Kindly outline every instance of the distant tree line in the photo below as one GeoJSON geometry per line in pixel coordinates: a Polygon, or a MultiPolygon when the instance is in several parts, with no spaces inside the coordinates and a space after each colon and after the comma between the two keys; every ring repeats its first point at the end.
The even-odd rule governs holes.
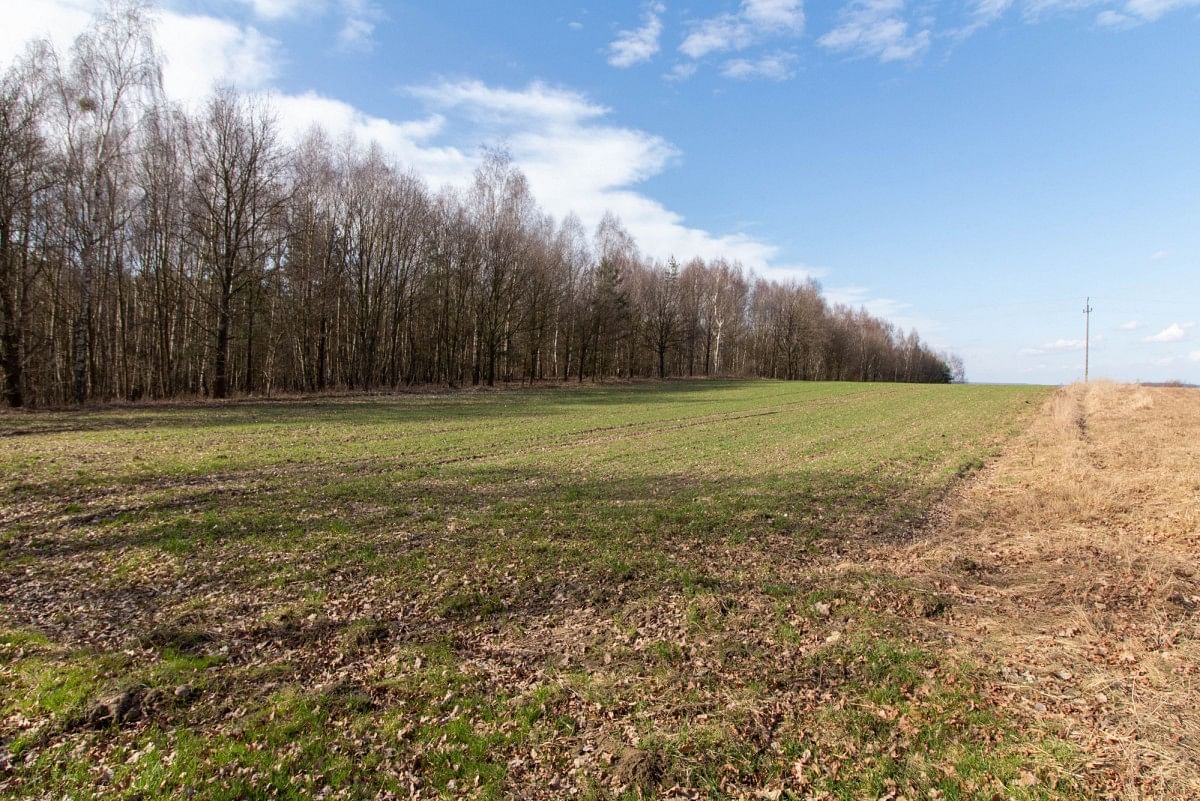
{"type": "Polygon", "coordinates": [[[962,372],[960,363],[862,310],[827,303],[817,284],[765,281],[724,260],[656,263],[641,255],[631,236],[611,214],[592,233],[573,215],[558,222],[538,208],[525,178],[503,151],[488,152],[469,189],[436,191],[389,159],[377,144],[334,139],[316,127],[295,145],[285,143],[267,104],[229,89],[217,90],[199,113],[189,114],[162,96],[160,57],[142,6],[113,6],[63,55],[41,41],[10,69],[0,87],[0,366],[8,406],[115,399],[383,388],[415,384],[466,385],[608,378],[730,375],[798,379],[946,382],[962,372]]]}

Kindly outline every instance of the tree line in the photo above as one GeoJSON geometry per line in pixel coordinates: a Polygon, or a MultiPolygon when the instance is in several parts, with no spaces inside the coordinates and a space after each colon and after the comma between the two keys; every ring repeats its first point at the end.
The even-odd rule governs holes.
{"type": "Polygon", "coordinates": [[[110,6],[65,54],[36,41],[0,80],[0,370],[9,407],[188,396],[382,389],[423,383],[450,386],[659,376],[757,376],[783,379],[944,382],[961,377],[961,363],[863,310],[827,302],[817,282],[769,282],[724,259],[657,262],[642,255],[630,234],[611,213],[591,232],[573,214],[558,221],[539,208],[524,176],[504,151],[488,150],[469,187],[434,190],[372,143],[336,138],[315,126],[298,142],[286,142],[267,102],[226,87],[215,91],[199,111],[188,112],[162,95],[161,59],[144,6],[110,6]]]}

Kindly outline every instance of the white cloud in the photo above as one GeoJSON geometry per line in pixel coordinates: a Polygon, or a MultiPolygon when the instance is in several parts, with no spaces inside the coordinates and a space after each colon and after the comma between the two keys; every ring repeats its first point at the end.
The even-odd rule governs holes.
{"type": "Polygon", "coordinates": [[[933,33],[927,28],[910,34],[909,24],[902,16],[905,10],[904,0],[855,0],[840,13],[838,26],[821,37],[817,42],[828,50],[851,53],[863,57],[873,57],[882,62],[909,60],[923,54],[929,47],[933,33]]]}
{"type": "Polygon", "coordinates": [[[1122,323],[1119,327],[1120,330],[1128,331],[1132,331],[1137,329],[1141,326],[1138,320],[1132,320],[1122,323]]]}
{"type": "Polygon", "coordinates": [[[695,62],[681,62],[674,65],[664,76],[668,81],[676,82],[688,80],[697,72],[698,66],[695,62]]]}
{"type": "MultiPolygon", "coordinates": [[[[1037,23],[1053,15],[1063,16],[1084,12],[1096,11],[1094,21],[1097,26],[1114,30],[1128,29],[1143,24],[1154,22],[1172,12],[1187,8],[1200,6],[1200,0],[1024,0],[1020,3],[1024,20],[1029,23],[1037,23]]],[[[948,31],[949,36],[964,39],[1000,19],[1014,6],[1018,4],[1018,0],[971,0],[966,7],[967,20],[959,27],[948,31]]]]}
{"type": "Polygon", "coordinates": [[[344,15],[344,21],[337,35],[337,43],[341,50],[351,52],[368,52],[374,49],[376,43],[374,37],[376,26],[386,16],[381,8],[370,0],[341,0],[341,8],[344,15]]]}
{"type": "Polygon", "coordinates": [[[965,39],[979,30],[988,26],[1000,19],[1014,4],[1014,0],[974,0],[968,10],[968,21],[958,29],[951,31],[951,35],[961,39],[965,39]]]}
{"type": "Polygon", "coordinates": [[[320,123],[332,136],[339,137],[349,134],[361,142],[375,141],[403,166],[414,170],[435,186],[446,184],[466,184],[475,165],[474,160],[457,147],[432,142],[445,130],[445,117],[435,114],[419,119],[399,122],[367,114],[342,101],[310,92],[297,95],[271,95],[269,101],[275,110],[284,135],[293,141],[298,140],[312,125],[320,123]]]}
{"type": "Polygon", "coordinates": [[[78,34],[86,30],[93,12],[100,6],[96,0],[39,0],[39,2],[24,2],[8,4],[4,11],[4,24],[0,26],[0,61],[6,66],[23,51],[27,43],[36,38],[47,38],[59,51],[65,51],[78,34]]]}
{"type": "Polygon", "coordinates": [[[584,27],[583,23],[578,21],[570,21],[567,25],[568,28],[574,31],[581,31],[584,27]]]}
{"type": "Polygon", "coordinates": [[[344,17],[336,35],[336,43],[340,50],[362,52],[371,50],[375,47],[374,34],[377,22],[385,16],[382,8],[373,0],[241,0],[242,5],[247,6],[255,17],[265,22],[271,23],[302,18],[313,19],[333,13],[339,14],[344,17]]]}
{"type": "Polygon", "coordinates": [[[1127,14],[1148,22],[1152,22],[1171,12],[1200,5],[1200,0],[1129,0],[1123,5],[1127,14]]]}
{"type": "Polygon", "coordinates": [[[793,76],[795,63],[797,59],[795,54],[787,52],[776,52],[752,60],[739,58],[727,61],[722,68],[722,74],[729,78],[744,79],[763,78],[780,81],[785,80],[793,76]]]}
{"type": "Polygon", "coordinates": [[[1113,28],[1125,28],[1148,22],[1154,22],[1172,12],[1191,7],[1200,6],[1200,0],[1122,0],[1118,3],[1111,0],[1026,0],[1024,11],[1027,20],[1036,21],[1049,14],[1059,14],[1077,12],[1101,6],[1105,7],[1096,15],[1096,24],[1113,28]]]}
{"type": "Polygon", "coordinates": [[[637,130],[606,125],[597,119],[596,108],[588,104],[579,96],[564,90],[551,90],[537,83],[524,90],[498,89],[474,81],[467,92],[458,92],[453,84],[446,93],[441,87],[432,87],[424,95],[446,111],[464,115],[460,123],[474,119],[483,123],[464,136],[507,142],[515,156],[519,156],[532,181],[537,170],[546,168],[546,181],[561,186],[577,182],[592,189],[609,190],[621,188],[659,173],[679,155],[674,147],[659,137],[637,130]],[[530,114],[528,110],[543,102],[548,92],[561,92],[564,106],[576,100],[577,114],[567,115],[553,107],[540,116],[530,114]],[[446,103],[446,96],[456,97],[455,102],[446,103]]]}
{"type": "Polygon", "coordinates": [[[1185,323],[1173,323],[1156,334],[1144,338],[1144,342],[1165,343],[1176,342],[1184,339],[1187,334],[1187,330],[1193,327],[1194,323],[1189,322],[1185,323]]]}
{"type": "Polygon", "coordinates": [[[750,46],[754,41],[752,28],[734,15],[729,14],[704,21],[686,37],[680,47],[680,51],[691,58],[698,59],[712,52],[743,49],[750,46]]]}
{"type": "Polygon", "coordinates": [[[571,122],[604,116],[610,112],[609,108],[593,103],[580,93],[567,89],[556,88],[537,80],[520,91],[489,86],[478,79],[407,87],[405,91],[436,106],[465,108],[479,119],[506,120],[529,118],[551,121],[571,122]]]}
{"type": "Polygon", "coordinates": [[[873,315],[886,320],[904,330],[918,329],[923,339],[941,330],[941,325],[934,320],[913,315],[911,304],[890,298],[873,296],[870,289],[858,286],[829,287],[824,293],[827,300],[832,304],[840,304],[855,308],[864,308],[873,315]]]}
{"type": "Polygon", "coordinates": [[[689,58],[698,59],[711,53],[745,49],[771,36],[798,35],[803,32],[805,20],[802,1],[798,0],[743,0],[737,12],[723,14],[705,19],[694,25],[679,47],[680,51],[689,58]]]}
{"type": "Polygon", "coordinates": [[[279,58],[279,42],[262,34],[253,27],[241,27],[231,22],[204,16],[183,16],[168,12],[160,12],[156,21],[157,37],[165,57],[163,76],[165,90],[169,96],[188,103],[201,102],[218,83],[232,84],[247,90],[266,88],[276,77],[279,58]]]}
{"type": "Polygon", "coordinates": [[[742,12],[748,20],[764,28],[786,29],[798,32],[803,27],[804,21],[803,3],[799,0],[744,0],[742,12]]]}
{"type": "Polygon", "coordinates": [[[804,23],[804,7],[798,0],[744,0],[745,16],[763,25],[778,25],[782,28],[796,28],[804,23]]]}
{"type": "Polygon", "coordinates": [[[1122,14],[1136,23],[1152,23],[1174,11],[1200,6],[1200,0],[1127,0],[1122,7],[1122,14]]]}
{"type": "Polygon", "coordinates": [[[1062,352],[1079,351],[1084,349],[1086,343],[1080,339],[1059,339],[1034,348],[1025,348],[1019,352],[1024,355],[1029,355],[1042,354],[1050,352],[1062,352]]]}
{"type": "MultiPolygon", "coordinates": [[[[195,103],[204,98],[217,83],[226,83],[253,90],[267,86],[276,78],[280,43],[255,28],[208,16],[180,14],[172,11],[157,10],[153,12],[156,29],[156,38],[165,58],[163,81],[168,95],[186,103],[195,103]]],[[[88,28],[93,13],[104,5],[98,0],[41,0],[6,9],[6,24],[0,28],[0,65],[10,63],[32,38],[46,37],[61,52],[65,52],[77,36],[88,28]]]]}
{"type": "Polygon", "coordinates": [[[1062,13],[1074,12],[1105,4],[1105,0],[1025,0],[1023,11],[1024,16],[1027,21],[1037,21],[1048,15],[1062,13]]]}
{"type": "Polygon", "coordinates": [[[323,4],[323,0],[242,0],[243,4],[249,7],[256,16],[262,19],[274,21],[298,16],[302,13],[311,13],[320,9],[323,4]]]}
{"type": "MultiPolygon", "coordinates": [[[[537,200],[557,217],[573,211],[590,227],[595,226],[607,210],[618,214],[648,256],[663,259],[669,256],[715,258],[723,255],[759,272],[777,267],[778,248],[743,234],[720,235],[689,226],[682,216],[636,191],[637,184],[657,174],[679,160],[680,154],[667,140],[639,130],[610,125],[603,119],[610,111],[576,92],[535,82],[522,89],[503,89],[472,80],[406,88],[408,92],[450,119],[447,125],[464,152],[480,142],[503,141],[527,176],[537,200]]],[[[472,157],[454,168],[469,169],[474,166],[472,157]]],[[[422,142],[418,151],[430,146],[431,142],[422,142]]]]}
{"type": "Polygon", "coordinates": [[[361,51],[373,49],[374,45],[373,35],[375,28],[375,23],[363,17],[351,17],[346,20],[337,37],[339,46],[344,50],[357,50],[361,51]]]}
{"type": "Polygon", "coordinates": [[[660,3],[652,3],[646,10],[641,28],[620,31],[615,39],[609,46],[608,64],[616,67],[625,68],[648,61],[660,51],[660,39],[663,29],[661,15],[665,10],[665,6],[660,3]]]}
{"type": "Polygon", "coordinates": [[[1115,29],[1119,29],[1132,27],[1138,24],[1138,20],[1133,17],[1121,12],[1109,9],[1100,12],[1096,17],[1096,24],[1103,27],[1115,29]]]}
{"type": "Polygon", "coordinates": [[[1170,252],[1166,250],[1158,250],[1151,255],[1151,260],[1157,262],[1165,261],[1171,256],[1170,252]]]}
{"type": "Polygon", "coordinates": [[[985,20],[989,22],[999,18],[1013,6],[1014,0],[976,0],[972,5],[972,14],[976,19],[985,20]]]}
{"type": "Polygon", "coordinates": [[[1194,351],[1189,354],[1189,359],[1194,362],[1200,362],[1200,351],[1194,351]]]}

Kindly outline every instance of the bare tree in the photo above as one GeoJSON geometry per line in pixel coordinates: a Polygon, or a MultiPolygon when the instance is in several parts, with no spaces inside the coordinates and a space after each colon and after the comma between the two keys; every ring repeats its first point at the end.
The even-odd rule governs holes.
{"type": "Polygon", "coordinates": [[[42,130],[45,98],[37,73],[42,61],[40,49],[35,48],[0,80],[0,366],[4,373],[4,393],[6,401],[12,408],[24,405],[24,371],[32,297],[44,262],[36,251],[38,239],[45,236],[44,219],[39,218],[38,200],[59,180],[42,130]]]}
{"type": "Polygon", "coordinates": [[[480,326],[479,343],[485,353],[487,384],[494,385],[497,374],[497,363],[502,354],[506,357],[509,329],[516,300],[517,269],[527,255],[524,228],[528,223],[533,204],[525,177],[513,164],[510,155],[504,151],[494,150],[487,153],[483,163],[476,171],[472,199],[476,223],[481,233],[483,290],[480,294],[480,326]]]}
{"type": "Polygon", "coordinates": [[[57,132],[63,146],[65,230],[69,250],[78,265],[78,303],[73,324],[73,383],[75,400],[80,403],[87,398],[91,375],[95,373],[92,349],[94,289],[101,272],[114,266],[122,256],[123,230],[133,203],[127,173],[144,112],[161,98],[161,58],[155,46],[146,4],[140,2],[113,3],[96,18],[93,28],[76,39],[65,67],[53,58],[50,64],[57,132]]]}
{"type": "Polygon", "coordinates": [[[190,229],[214,284],[215,346],[211,395],[220,399],[229,395],[229,359],[233,299],[248,286],[275,243],[271,223],[281,215],[286,199],[283,183],[286,165],[285,154],[278,144],[275,120],[264,107],[238,95],[233,89],[222,89],[210,100],[204,116],[193,125],[189,139],[192,198],[190,229]]]}
{"type": "Polygon", "coordinates": [[[666,358],[669,351],[676,346],[679,338],[680,311],[679,306],[679,265],[672,256],[665,269],[652,269],[648,271],[643,302],[646,313],[645,335],[657,359],[658,376],[661,380],[667,376],[666,358]]]}

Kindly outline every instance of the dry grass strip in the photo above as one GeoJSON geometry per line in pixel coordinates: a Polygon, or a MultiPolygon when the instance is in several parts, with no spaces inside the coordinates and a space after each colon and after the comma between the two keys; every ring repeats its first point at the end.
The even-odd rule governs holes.
{"type": "Polygon", "coordinates": [[[1014,704],[1014,713],[1063,732],[1089,756],[1082,770],[1100,797],[1119,799],[1200,799],[1200,445],[1200,390],[1098,384],[1067,386],[1055,394],[1029,430],[977,479],[965,485],[929,528],[910,542],[873,553],[891,570],[936,587],[956,600],[946,633],[958,647],[996,669],[995,692],[1014,704]]]}

